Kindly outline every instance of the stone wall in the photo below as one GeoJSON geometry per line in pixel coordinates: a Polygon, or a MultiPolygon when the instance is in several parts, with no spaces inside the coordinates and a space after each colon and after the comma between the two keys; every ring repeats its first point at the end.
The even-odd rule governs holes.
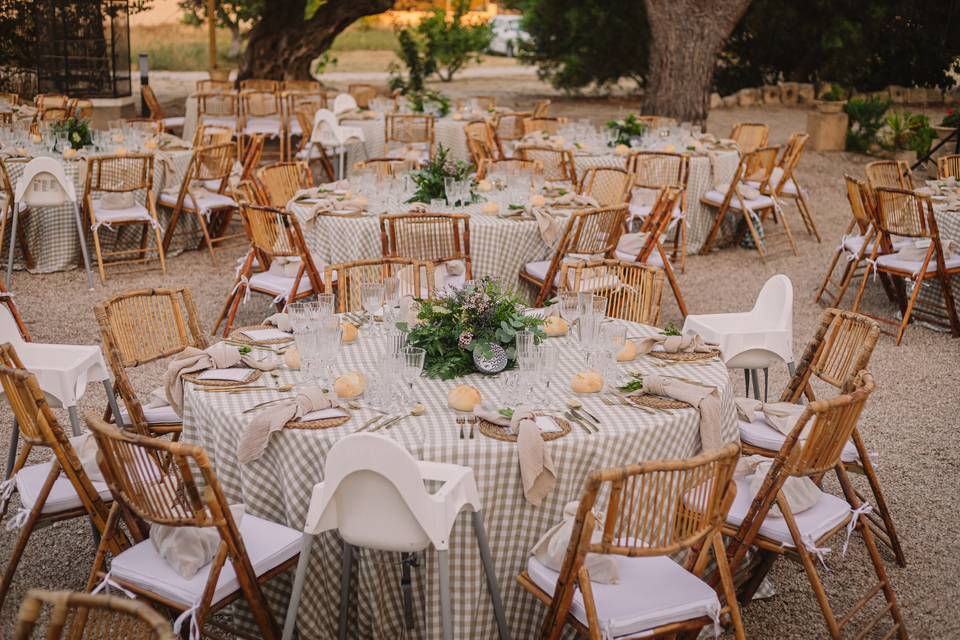
{"type": "MultiPolygon", "coordinates": [[[[710,95],[710,109],[731,107],[735,106],[746,107],[760,105],[783,105],[787,106],[811,104],[821,95],[830,89],[831,83],[820,83],[819,86],[812,83],[782,82],[775,85],[767,85],[755,88],[745,88],[733,94],[721,97],[717,92],[710,95]]],[[[949,92],[945,92],[938,88],[918,87],[910,88],[892,85],[883,90],[864,94],[855,92],[851,97],[864,97],[873,95],[891,99],[894,104],[924,106],[932,106],[960,102],[960,88],[955,88],[949,92]]]]}

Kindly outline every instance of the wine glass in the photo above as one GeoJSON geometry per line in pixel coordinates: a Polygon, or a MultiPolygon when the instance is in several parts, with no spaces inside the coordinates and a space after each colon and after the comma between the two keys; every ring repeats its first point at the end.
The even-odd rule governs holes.
{"type": "Polygon", "coordinates": [[[559,351],[555,344],[547,343],[543,343],[536,347],[538,352],[537,363],[537,376],[539,385],[542,387],[542,403],[548,402],[551,382],[558,365],[559,357],[559,351]]]}
{"type": "Polygon", "coordinates": [[[365,311],[370,322],[374,322],[374,314],[381,310],[383,306],[384,290],[384,285],[381,281],[371,283],[362,283],[360,286],[361,302],[362,306],[365,311]]]}
{"type": "Polygon", "coordinates": [[[316,348],[315,352],[316,364],[316,378],[318,386],[332,388],[332,366],[341,348],[342,332],[339,318],[335,316],[326,316],[316,321],[317,328],[313,333],[316,337],[316,348]]]}
{"type": "Polygon", "coordinates": [[[568,325],[572,325],[576,322],[580,315],[579,296],[577,292],[567,291],[559,292],[559,309],[561,317],[567,321],[568,325]]]}
{"type": "Polygon", "coordinates": [[[423,348],[407,346],[402,349],[400,357],[402,365],[400,372],[400,377],[407,386],[409,391],[409,395],[405,394],[405,404],[409,403],[410,395],[412,395],[414,382],[419,378],[423,370],[425,358],[425,351],[423,348]]]}
{"type": "Polygon", "coordinates": [[[383,301],[384,299],[383,314],[384,326],[389,329],[395,327],[400,296],[400,281],[398,276],[390,276],[383,279],[383,301]]]}

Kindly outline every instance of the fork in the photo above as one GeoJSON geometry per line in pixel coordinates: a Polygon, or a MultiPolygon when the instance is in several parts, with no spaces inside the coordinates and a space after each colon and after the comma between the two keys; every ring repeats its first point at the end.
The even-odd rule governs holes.
{"type": "Polygon", "coordinates": [[[609,395],[601,398],[602,402],[610,406],[614,406],[618,405],[636,408],[651,414],[655,416],[657,412],[651,408],[635,404],[623,398],[617,396],[609,395]]]}

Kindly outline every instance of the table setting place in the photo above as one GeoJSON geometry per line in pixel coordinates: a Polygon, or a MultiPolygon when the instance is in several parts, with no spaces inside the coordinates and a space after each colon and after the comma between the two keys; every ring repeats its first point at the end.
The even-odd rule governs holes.
{"type": "Polygon", "coordinates": [[[120,120],[110,121],[106,129],[94,129],[87,121],[71,119],[62,123],[40,122],[34,130],[28,122],[18,121],[12,124],[0,125],[0,155],[7,158],[21,158],[52,157],[64,160],[74,160],[101,155],[120,155],[146,153],[151,154],[161,150],[190,150],[189,145],[172,135],[158,133],[149,123],[145,124],[120,120]]]}
{"type": "Polygon", "coordinates": [[[918,193],[929,196],[935,209],[944,211],[955,212],[960,212],[960,181],[952,177],[938,180],[927,180],[926,186],[916,189],[918,193]]]}

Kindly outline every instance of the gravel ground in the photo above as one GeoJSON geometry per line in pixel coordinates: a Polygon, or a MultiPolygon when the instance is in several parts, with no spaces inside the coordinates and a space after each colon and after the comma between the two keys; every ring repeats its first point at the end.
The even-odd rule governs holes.
{"type": "MultiPolygon", "coordinates": [[[[869,366],[879,386],[863,414],[860,428],[869,446],[879,454],[878,471],[898,526],[909,564],[904,570],[893,565],[890,554],[883,554],[909,629],[914,638],[956,638],[954,615],[959,597],[960,558],[956,552],[942,552],[960,529],[960,517],[949,496],[956,493],[960,456],[956,441],[956,417],[960,409],[960,389],[954,379],[942,377],[960,361],[960,340],[917,326],[909,328],[903,346],[895,347],[890,337],[882,337],[869,366]]],[[[778,255],[761,264],[755,252],[729,248],[707,257],[691,257],[680,282],[692,314],[749,309],[764,281],[775,273],[785,273],[793,280],[795,293],[795,350],[798,355],[817,324],[821,309],[810,302],[849,217],[842,181],[843,172],[860,176],[867,158],[851,154],[806,152],[798,176],[811,193],[811,206],[825,241],[820,245],[805,235],[798,217],[794,219],[801,256],[778,255]]],[[[92,306],[117,292],[151,286],[189,286],[194,293],[203,324],[209,328],[231,286],[234,260],[244,252],[239,246],[222,250],[218,267],[212,268],[206,253],[194,252],[170,259],[165,277],[158,272],[113,276],[107,285],[86,292],[81,270],[44,276],[16,273],[13,285],[19,307],[36,341],[91,343],[99,341],[92,306]]],[[[77,521],[58,524],[33,535],[0,617],[0,637],[10,633],[18,604],[28,587],[82,589],[94,554],[88,524],[77,521]]],[[[771,574],[779,596],[750,604],[743,613],[749,637],[808,638],[827,636],[819,610],[799,566],[781,561],[771,574]]],[[[838,550],[829,557],[830,571],[824,573],[827,590],[841,613],[854,601],[868,578],[863,544],[856,538],[844,559],[838,550]]],[[[783,108],[716,110],[709,120],[709,130],[724,136],[735,121],[761,121],[771,124],[771,143],[783,144],[791,131],[804,129],[806,111],[783,108]]],[[[492,87],[489,81],[470,80],[445,87],[451,94],[499,92],[505,100],[526,104],[551,92],[539,83],[508,79],[492,87]]],[[[633,106],[629,101],[557,98],[557,113],[603,120],[633,106]]],[[[240,322],[256,322],[269,312],[267,300],[257,297],[242,309],[240,322]]],[[[105,401],[101,388],[92,384],[82,403],[83,411],[101,411],[105,401]]],[[[0,529],[0,561],[5,562],[15,538],[10,532],[0,529]]],[[[0,418],[0,442],[8,442],[11,418],[6,410],[0,418]]],[[[867,300],[874,310],[892,311],[876,290],[867,300]]],[[[664,320],[681,321],[668,290],[664,320]]],[[[786,381],[786,371],[771,371],[771,388],[778,391],[786,381]]],[[[134,381],[142,392],[151,388],[155,382],[143,376],[134,381]]]]}

